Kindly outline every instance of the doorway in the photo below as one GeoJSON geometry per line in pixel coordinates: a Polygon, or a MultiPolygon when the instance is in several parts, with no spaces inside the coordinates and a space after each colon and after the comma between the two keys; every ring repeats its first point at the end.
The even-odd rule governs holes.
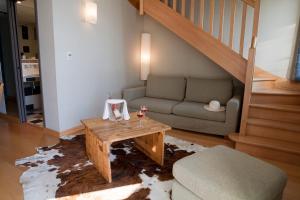
{"type": "Polygon", "coordinates": [[[11,49],[7,47],[6,43],[0,43],[1,48],[0,55],[1,60],[1,54],[9,54],[10,51],[12,56],[2,56],[4,60],[10,58],[10,61],[14,64],[10,65],[8,61],[2,62],[0,74],[0,79],[4,84],[4,91],[2,102],[0,93],[0,112],[11,115],[19,116],[20,122],[26,122],[35,126],[44,127],[43,105],[41,91],[41,83],[38,41],[37,32],[37,28],[35,2],[34,0],[21,0],[17,1],[13,0],[1,0],[0,4],[1,8],[0,13],[6,16],[6,26],[1,27],[0,35],[11,36],[9,41],[11,49]],[[5,7],[2,2],[6,2],[6,11],[1,12],[5,7]],[[14,93],[10,92],[14,88],[14,93]],[[15,99],[14,96],[11,94],[15,94],[15,99]]]}
{"type": "Polygon", "coordinates": [[[16,17],[19,49],[21,60],[20,59],[21,64],[24,92],[24,101],[26,113],[26,121],[31,124],[42,127],[44,126],[43,105],[42,101],[41,88],[41,79],[40,72],[39,55],[37,29],[35,4],[35,0],[25,0],[21,1],[16,1],[16,17]]]}

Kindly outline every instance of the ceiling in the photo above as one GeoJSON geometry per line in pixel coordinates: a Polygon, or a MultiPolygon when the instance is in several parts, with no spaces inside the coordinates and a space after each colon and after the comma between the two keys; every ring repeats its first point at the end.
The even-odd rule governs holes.
{"type": "Polygon", "coordinates": [[[29,24],[30,23],[35,23],[35,15],[34,0],[25,0],[18,4],[18,3],[16,4],[17,16],[17,20],[21,23],[29,24]]]}

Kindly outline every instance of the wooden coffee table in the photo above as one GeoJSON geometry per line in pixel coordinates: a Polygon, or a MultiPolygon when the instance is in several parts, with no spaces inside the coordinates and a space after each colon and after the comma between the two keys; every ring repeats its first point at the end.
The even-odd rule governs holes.
{"type": "Polygon", "coordinates": [[[80,122],[85,126],[86,144],[86,151],[89,158],[94,164],[97,169],[104,178],[110,183],[112,182],[111,168],[110,161],[110,145],[114,142],[120,141],[128,139],[134,139],[136,147],[146,155],[159,164],[163,166],[164,160],[164,139],[165,131],[170,130],[171,127],[146,117],[142,118],[142,126],[139,126],[139,120],[135,113],[131,113],[131,119],[127,121],[115,122],[98,118],[83,120],[80,122]]]}

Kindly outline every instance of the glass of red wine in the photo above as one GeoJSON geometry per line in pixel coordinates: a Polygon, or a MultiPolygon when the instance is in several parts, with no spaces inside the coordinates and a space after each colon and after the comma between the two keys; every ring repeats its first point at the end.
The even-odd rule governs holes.
{"type": "Polygon", "coordinates": [[[142,127],[142,119],[144,116],[144,112],[140,110],[137,112],[137,116],[139,120],[139,127],[142,127]]]}
{"type": "Polygon", "coordinates": [[[148,112],[148,108],[144,105],[143,104],[140,108],[140,109],[144,114],[144,116],[146,116],[146,112],[148,112]]]}

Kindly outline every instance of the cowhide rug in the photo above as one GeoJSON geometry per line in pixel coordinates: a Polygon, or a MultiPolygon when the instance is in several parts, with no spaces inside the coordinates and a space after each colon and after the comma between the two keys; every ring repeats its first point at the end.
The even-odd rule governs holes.
{"type": "Polygon", "coordinates": [[[90,161],[87,156],[85,150],[85,139],[84,135],[73,137],[67,137],[61,138],[59,143],[53,146],[38,148],[36,154],[32,156],[17,160],[15,165],[28,167],[28,170],[23,173],[20,178],[20,182],[23,186],[24,196],[24,200],[63,199],[91,199],[112,200],[123,199],[140,200],[144,199],[157,200],[169,200],[171,195],[171,189],[173,180],[172,171],[173,163],[179,159],[196,152],[202,151],[205,147],[168,136],[165,137],[165,163],[163,167],[160,166],[146,156],[135,147],[132,140],[128,140],[121,142],[112,145],[110,158],[111,162],[113,181],[109,184],[104,180],[90,161]]]}

